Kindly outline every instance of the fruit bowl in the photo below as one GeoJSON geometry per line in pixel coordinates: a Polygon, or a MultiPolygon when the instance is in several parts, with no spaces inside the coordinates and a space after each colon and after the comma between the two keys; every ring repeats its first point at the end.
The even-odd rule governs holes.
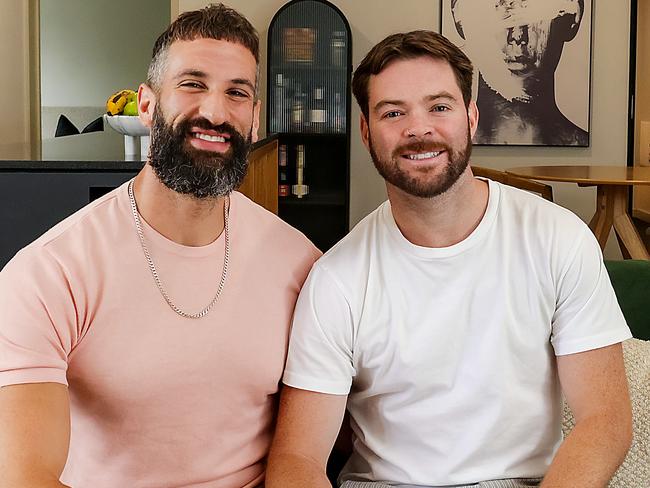
{"type": "Polygon", "coordinates": [[[104,120],[110,127],[120,134],[124,135],[125,151],[125,156],[128,160],[137,155],[138,144],[140,147],[140,153],[142,160],[148,155],[149,139],[149,128],[143,125],[138,116],[116,115],[112,115],[104,114],[104,120]]]}
{"type": "Polygon", "coordinates": [[[116,115],[112,115],[104,114],[104,118],[108,125],[120,134],[136,137],[141,136],[149,136],[149,129],[143,125],[138,116],[116,115]]]}

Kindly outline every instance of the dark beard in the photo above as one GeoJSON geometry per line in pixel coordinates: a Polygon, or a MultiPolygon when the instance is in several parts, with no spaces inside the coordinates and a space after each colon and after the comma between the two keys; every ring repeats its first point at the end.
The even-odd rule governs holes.
{"type": "Polygon", "coordinates": [[[166,123],[159,104],[154,109],[151,131],[151,143],[149,155],[149,163],[162,183],[170,189],[178,193],[190,195],[198,199],[202,199],[227,195],[240,186],[246,174],[251,143],[251,134],[245,139],[232,125],[225,123],[215,126],[203,118],[181,120],[175,128],[166,123]],[[192,147],[189,143],[192,126],[229,134],[230,149],[224,154],[200,150],[192,147]]]}
{"type": "MultiPolygon", "coordinates": [[[[447,144],[424,140],[413,142],[399,147],[394,150],[390,161],[382,161],[375,152],[370,133],[369,140],[370,155],[377,170],[386,181],[412,196],[423,198],[432,198],[448,191],[465,171],[468,165],[472,149],[471,135],[468,127],[467,136],[467,142],[464,148],[456,151],[447,144]],[[401,155],[408,151],[414,151],[420,153],[443,149],[447,154],[449,161],[442,174],[435,179],[422,181],[417,177],[412,177],[400,169],[398,162],[401,155]]],[[[427,173],[422,172],[421,176],[425,177],[427,173]]]]}

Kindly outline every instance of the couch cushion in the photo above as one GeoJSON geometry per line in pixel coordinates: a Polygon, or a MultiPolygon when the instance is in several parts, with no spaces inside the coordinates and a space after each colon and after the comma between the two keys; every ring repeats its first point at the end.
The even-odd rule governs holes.
{"type": "Polygon", "coordinates": [[[622,261],[606,261],[605,265],[610,276],[617,298],[632,334],[636,338],[650,341],[650,261],[634,260],[624,260],[622,261]]]}

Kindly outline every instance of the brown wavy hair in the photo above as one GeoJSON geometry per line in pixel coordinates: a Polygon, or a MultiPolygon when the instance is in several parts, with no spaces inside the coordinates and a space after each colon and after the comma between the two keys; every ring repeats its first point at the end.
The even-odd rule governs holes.
{"type": "Polygon", "coordinates": [[[369,114],[369,100],[368,87],[370,76],[378,74],[392,62],[398,60],[412,59],[424,56],[447,61],[451,67],[462,93],[465,106],[468,107],[471,99],[473,68],[471,61],[459,48],[442,35],[431,31],[419,30],[405,33],[398,33],[389,36],[373,47],[361,62],[355,71],[352,82],[352,91],[367,121],[369,114]]]}

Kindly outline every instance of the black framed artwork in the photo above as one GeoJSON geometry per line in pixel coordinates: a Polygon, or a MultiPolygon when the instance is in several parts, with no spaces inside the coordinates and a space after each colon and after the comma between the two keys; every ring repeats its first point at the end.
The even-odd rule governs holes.
{"type": "Polygon", "coordinates": [[[479,124],[474,140],[475,145],[571,146],[588,147],[590,138],[591,66],[592,32],[592,0],[441,0],[441,33],[457,45],[468,55],[474,66],[473,97],[479,109],[479,124]]]}

